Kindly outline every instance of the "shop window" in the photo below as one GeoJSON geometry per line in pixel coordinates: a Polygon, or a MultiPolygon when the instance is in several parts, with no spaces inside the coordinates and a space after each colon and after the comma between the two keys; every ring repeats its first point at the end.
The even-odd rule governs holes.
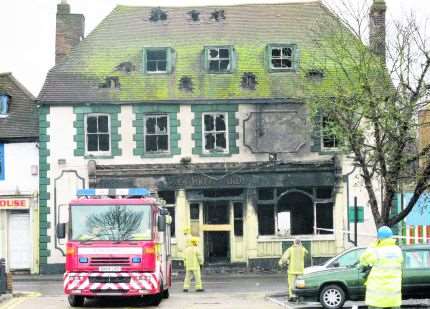
{"type": "Polygon", "coordinates": [[[234,203],[234,210],[233,208],[234,216],[234,232],[235,236],[243,236],[243,204],[241,203],[234,203]]]}
{"type": "Polygon", "coordinates": [[[272,204],[260,204],[262,205],[258,205],[258,227],[259,235],[274,235],[275,233],[275,223],[274,212],[275,206],[272,204]]]}
{"type": "Polygon", "coordinates": [[[86,149],[87,153],[110,154],[110,116],[106,114],[88,114],[86,117],[86,149]]]}
{"type": "Polygon", "coordinates": [[[163,199],[166,203],[165,207],[167,208],[172,219],[171,228],[171,237],[175,237],[175,206],[176,200],[175,195],[175,191],[171,190],[173,191],[158,191],[158,196],[163,199]]]}
{"type": "Polygon", "coordinates": [[[261,188],[259,189],[258,190],[258,199],[261,200],[273,200],[275,195],[274,193],[275,189],[273,188],[261,188]]]}
{"type": "Polygon", "coordinates": [[[281,197],[278,203],[277,208],[276,216],[278,224],[278,233],[289,235],[297,235],[314,234],[314,207],[312,198],[305,194],[300,192],[291,192],[281,197]]]}
{"type": "Polygon", "coordinates": [[[203,137],[204,153],[227,153],[228,151],[227,117],[227,113],[203,113],[203,137]]]}
{"type": "Polygon", "coordinates": [[[207,201],[203,203],[204,224],[229,224],[229,203],[226,201],[215,201],[211,202],[207,201]]]}
{"type": "Polygon", "coordinates": [[[145,115],[144,118],[145,125],[144,126],[145,129],[144,134],[145,152],[152,153],[169,152],[169,119],[168,115],[145,115]]]}
{"type": "Polygon", "coordinates": [[[317,203],[316,206],[316,221],[317,233],[320,234],[333,234],[333,203],[317,203]]]}

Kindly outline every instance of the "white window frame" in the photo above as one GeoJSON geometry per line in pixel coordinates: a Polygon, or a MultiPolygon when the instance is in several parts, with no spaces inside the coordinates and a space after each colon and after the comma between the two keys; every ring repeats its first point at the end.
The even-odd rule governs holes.
{"type": "MultiPolygon", "coordinates": [[[[202,113],[202,153],[205,154],[228,154],[229,152],[229,141],[228,112],[206,112],[202,113]],[[206,150],[205,146],[206,144],[205,137],[205,133],[212,133],[216,134],[218,132],[223,132],[225,133],[226,143],[226,147],[224,151],[206,150]],[[205,131],[205,124],[204,119],[206,115],[211,115],[215,120],[217,115],[224,115],[225,125],[225,131],[216,131],[216,123],[215,121],[214,130],[212,131],[205,131]]],[[[216,147],[216,138],[215,140],[215,149],[216,147]]]]}
{"type": "Polygon", "coordinates": [[[153,114],[147,113],[149,114],[144,114],[143,121],[144,131],[143,129],[144,149],[144,153],[147,154],[159,154],[159,153],[163,154],[170,153],[170,147],[171,149],[170,140],[170,119],[169,114],[165,113],[157,113],[153,114]],[[166,117],[167,119],[167,129],[166,127],[167,133],[167,141],[168,145],[167,150],[155,151],[147,151],[146,149],[147,135],[152,135],[150,136],[157,135],[163,135],[155,133],[147,134],[146,122],[148,118],[155,118],[162,117],[166,117]]]}
{"type": "MultiPolygon", "coordinates": [[[[156,47],[152,48],[145,48],[145,72],[149,74],[165,74],[169,72],[169,64],[171,60],[168,58],[170,57],[169,48],[165,47],[156,47]],[[156,52],[158,51],[165,51],[166,53],[166,60],[165,58],[166,64],[166,68],[164,71],[158,70],[158,63],[157,65],[157,69],[156,71],[152,71],[148,70],[148,62],[149,64],[148,56],[148,52],[156,52]]],[[[153,61],[163,61],[161,60],[150,60],[153,61]]]]}
{"type": "Polygon", "coordinates": [[[320,136],[321,150],[324,151],[336,151],[339,149],[338,146],[338,140],[337,136],[334,135],[334,146],[332,147],[328,147],[324,146],[324,139],[327,133],[326,132],[324,128],[324,117],[326,116],[321,116],[321,123],[320,136]]]}
{"type": "Polygon", "coordinates": [[[271,70],[275,71],[280,70],[294,70],[295,52],[295,47],[292,45],[287,45],[281,46],[271,46],[270,49],[270,56],[269,54],[270,60],[270,66],[271,70]],[[273,59],[286,60],[290,60],[292,66],[288,67],[277,67],[273,66],[273,62],[272,64],[273,59]],[[282,51],[285,47],[291,49],[291,56],[283,56],[282,51]],[[274,58],[272,54],[274,49],[280,49],[280,56],[274,58]]]}
{"type": "MultiPolygon", "coordinates": [[[[84,124],[85,129],[84,133],[85,137],[85,153],[88,155],[93,155],[102,156],[111,155],[112,151],[112,145],[111,124],[111,116],[110,114],[102,113],[91,113],[85,115],[84,124]],[[109,151],[89,151],[88,148],[88,134],[87,127],[88,117],[98,117],[100,116],[107,116],[108,118],[108,125],[109,143],[109,151]]],[[[95,133],[89,133],[92,134],[99,134],[99,132],[95,133]]],[[[102,132],[100,133],[104,133],[106,132],[102,132]]]]}
{"type": "Polygon", "coordinates": [[[232,52],[233,52],[231,47],[213,46],[215,47],[206,47],[207,49],[207,68],[209,73],[228,73],[232,71],[232,60],[233,62],[232,52]],[[211,70],[210,67],[210,62],[213,61],[219,61],[219,63],[222,61],[226,61],[224,60],[229,60],[229,64],[226,70],[222,71],[221,70],[215,71],[211,70]],[[220,57],[220,49],[223,49],[228,50],[229,56],[228,54],[228,58],[222,57],[220,57]],[[217,57],[211,57],[210,52],[211,50],[215,50],[219,51],[217,57]]]}

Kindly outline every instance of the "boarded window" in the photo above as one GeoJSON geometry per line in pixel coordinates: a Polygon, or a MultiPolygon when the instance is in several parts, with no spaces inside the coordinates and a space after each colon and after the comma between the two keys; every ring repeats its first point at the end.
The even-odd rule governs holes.
{"type": "Polygon", "coordinates": [[[262,205],[258,205],[258,225],[259,235],[274,235],[275,233],[275,221],[274,210],[275,208],[273,204],[260,204],[262,205]]]}
{"type": "Polygon", "coordinates": [[[231,71],[231,53],[230,48],[208,48],[208,68],[210,72],[227,72],[231,71]]]}
{"type": "Polygon", "coordinates": [[[169,130],[168,115],[147,115],[144,117],[145,127],[144,137],[145,139],[145,152],[169,152],[169,130]]]}
{"type": "Polygon", "coordinates": [[[234,216],[234,232],[235,236],[243,236],[243,204],[238,202],[233,204],[234,208],[233,210],[234,216]]]}
{"type": "Polygon", "coordinates": [[[227,132],[226,113],[206,113],[202,115],[204,124],[203,127],[203,136],[204,152],[211,152],[227,153],[227,132]]]}
{"type": "Polygon", "coordinates": [[[86,118],[86,140],[87,152],[110,152],[110,124],[109,115],[99,114],[89,114],[86,118]]]}
{"type": "Polygon", "coordinates": [[[168,50],[166,49],[149,49],[147,50],[146,51],[146,71],[152,73],[163,73],[167,72],[168,60],[168,50]]]}

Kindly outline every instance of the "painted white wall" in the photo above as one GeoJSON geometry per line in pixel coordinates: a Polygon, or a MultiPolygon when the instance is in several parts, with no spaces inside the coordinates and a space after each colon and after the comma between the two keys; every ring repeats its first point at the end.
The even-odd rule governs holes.
{"type": "Polygon", "coordinates": [[[28,194],[32,194],[38,191],[38,173],[37,171],[36,175],[32,175],[32,165],[38,171],[38,153],[37,143],[11,143],[7,144],[4,144],[5,174],[5,180],[0,180],[0,195],[28,194]]]}

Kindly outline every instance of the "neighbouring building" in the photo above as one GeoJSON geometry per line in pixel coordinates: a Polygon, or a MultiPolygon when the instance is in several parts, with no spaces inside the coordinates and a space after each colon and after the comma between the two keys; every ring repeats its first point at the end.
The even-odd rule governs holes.
{"type": "Polygon", "coordinates": [[[6,266],[8,270],[24,270],[38,273],[37,263],[39,254],[38,250],[39,238],[38,179],[38,113],[35,99],[31,93],[9,73],[0,73],[0,80],[0,258],[6,258],[6,266]]]}
{"type": "Polygon", "coordinates": [[[252,268],[271,267],[294,237],[300,236],[310,251],[314,262],[333,256],[347,245],[344,235],[348,213],[345,180],[342,176],[341,160],[336,159],[336,139],[332,136],[320,136],[320,124],[315,126],[309,118],[297,68],[313,45],[308,30],[319,17],[332,14],[318,1],[304,0],[278,4],[199,7],[138,7],[118,6],[84,39],[84,16],[70,13],[70,6],[63,1],[57,9],[57,28],[56,65],[49,73],[38,99],[40,106],[40,260],[42,272],[62,271],[64,261],[64,241],[55,239],[55,228],[68,202],[80,187],[113,188],[149,187],[165,199],[174,221],[173,258],[180,260],[180,251],[185,243],[184,231],[191,230],[192,234],[201,238],[200,247],[206,263],[239,264],[252,268]]]}

